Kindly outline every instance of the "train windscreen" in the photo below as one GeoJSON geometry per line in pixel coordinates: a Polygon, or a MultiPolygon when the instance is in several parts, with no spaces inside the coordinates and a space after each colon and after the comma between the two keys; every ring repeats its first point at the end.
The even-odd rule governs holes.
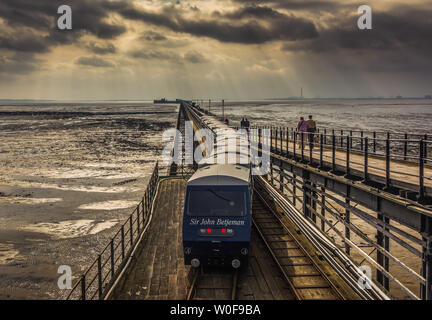
{"type": "Polygon", "coordinates": [[[246,216],[246,195],[245,191],[235,190],[209,190],[192,190],[189,195],[188,208],[188,215],[193,216],[217,217],[230,216],[246,216]]]}

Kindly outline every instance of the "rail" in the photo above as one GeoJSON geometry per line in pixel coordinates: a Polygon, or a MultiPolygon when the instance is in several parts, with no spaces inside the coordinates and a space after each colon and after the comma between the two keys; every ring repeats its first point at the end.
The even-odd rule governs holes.
{"type": "MultiPolygon", "coordinates": [[[[400,189],[406,198],[425,204],[430,202],[431,193],[430,186],[432,182],[432,176],[426,172],[432,159],[428,157],[428,147],[432,142],[423,139],[417,140],[403,140],[404,145],[408,143],[417,146],[418,155],[409,157],[394,153],[391,147],[392,142],[401,141],[388,138],[384,140],[385,148],[384,153],[376,152],[376,141],[370,141],[368,137],[361,137],[359,144],[362,148],[356,149],[351,136],[326,135],[322,133],[313,133],[291,131],[287,129],[275,129],[269,128],[270,138],[270,152],[280,155],[320,168],[330,167],[332,173],[341,173],[354,179],[362,180],[367,183],[373,181],[382,184],[385,190],[400,189]],[[409,170],[402,171],[395,165],[397,161],[408,161],[406,165],[409,170]],[[383,166],[378,166],[370,163],[375,159],[383,160],[383,166]],[[375,171],[373,180],[371,171],[375,171]],[[362,157],[355,157],[356,153],[362,157]]],[[[250,130],[252,141],[259,145],[264,142],[263,129],[250,130]]]]}
{"type": "Polygon", "coordinates": [[[310,144],[315,145],[322,144],[324,147],[344,151],[349,148],[351,152],[362,154],[366,152],[370,155],[383,158],[388,157],[398,160],[418,163],[422,151],[422,159],[425,164],[432,162],[432,158],[430,158],[428,152],[432,143],[431,135],[425,134],[405,133],[366,131],[358,131],[350,129],[344,130],[339,130],[323,128],[318,128],[315,133],[305,132],[299,132],[293,127],[253,126],[252,129],[268,129],[276,140],[281,138],[290,142],[296,142],[300,145],[303,141],[303,147],[310,144]]]}
{"type": "Polygon", "coordinates": [[[159,178],[159,165],[156,163],[148,185],[140,202],[132,213],[109,242],[102,250],[98,256],[83,274],[75,284],[67,296],[66,300],[88,300],[103,299],[123,269],[131,254],[137,242],[145,231],[150,219],[152,203],[156,193],[156,189],[159,178]]]}

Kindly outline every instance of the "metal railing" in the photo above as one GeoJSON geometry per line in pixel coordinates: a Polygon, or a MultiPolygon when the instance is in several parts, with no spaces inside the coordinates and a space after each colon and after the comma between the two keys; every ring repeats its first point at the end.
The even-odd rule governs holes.
{"type": "Polygon", "coordinates": [[[432,176],[425,175],[425,167],[432,162],[432,158],[428,157],[428,150],[432,144],[432,141],[422,139],[416,140],[407,140],[391,139],[389,134],[385,139],[378,139],[370,140],[368,136],[358,137],[336,135],[333,131],[331,135],[321,133],[298,132],[287,128],[275,128],[259,127],[251,137],[256,143],[261,144],[263,140],[262,133],[263,129],[268,129],[270,133],[270,148],[271,152],[305,163],[322,168],[330,165],[332,173],[340,172],[346,176],[354,176],[354,170],[361,171],[361,176],[357,177],[366,182],[370,181],[371,169],[382,178],[382,183],[387,190],[395,186],[393,175],[404,176],[415,179],[416,190],[408,190],[417,192],[417,200],[421,201],[425,200],[425,181],[432,181],[432,176]],[[407,165],[413,168],[412,172],[404,172],[394,169],[393,161],[408,161],[407,165]],[[369,160],[374,157],[384,160],[382,166],[371,165],[369,160]],[[405,145],[403,154],[398,153],[394,146],[397,142],[405,145]],[[384,144],[384,151],[378,153],[377,142],[384,144]],[[411,146],[411,151],[417,155],[407,156],[407,145],[411,146]],[[353,158],[352,154],[362,155],[361,160],[353,158]],[[355,138],[359,141],[354,143],[355,138]]]}
{"type": "Polygon", "coordinates": [[[66,299],[90,300],[99,299],[103,299],[121,272],[130,256],[137,242],[140,238],[149,222],[152,208],[152,203],[155,196],[159,177],[159,166],[157,162],[143,197],[135,209],[125,222],[121,226],[117,232],[103,249],[98,256],[79,279],[71,290],[66,299]]]}
{"type": "Polygon", "coordinates": [[[377,271],[375,280],[391,293],[394,289],[413,299],[431,299],[430,294],[424,294],[428,289],[430,293],[430,277],[424,269],[420,270],[413,268],[413,264],[421,265],[430,249],[430,245],[424,234],[417,232],[408,226],[397,223],[381,215],[379,211],[373,212],[365,207],[354,197],[346,197],[342,200],[339,194],[328,190],[322,185],[315,184],[306,178],[285,171],[283,168],[272,166],[271,173],[264,179],[278,190],[281,195],[292,203],[294,207],[300,208],[307,220],[312,223],[336,245],[350,256],[355,258],[357,265],[362,266],[365,262],[377,271]],[[368,231],[368,228],[374,228],[374,232],[368,231]],[[398,246],[398,251],[390,250],[398,246]],[[390,282],[394,285],[391,290],[390,282]]]}
{"type": "Polygon", "coordinates": [[[323,137],[322,145],[328,148],[334,148],[337,150],[345,150],[348,145],[352,153],[363,153],[367,150],[370,156],[385,157],[389,154],[390,158],[397,160],[405,161],[418,162],[420,151],[420,141],[423,140],[423,152],[424,163],[432,163],[432,158],[428,158],[428,153],[429,147],[432,143],[431,135],[425,134],[402,133],[394,132],[361,131],[351,130],[339,130],[323,128],[318,128],[315,133],[303,132],[298,132],[296,128],[288,127],[255,126],[251,128],[262,129],[268,129],[272,131],[272,136],[278,138],[281,134],[291,142],[300,142],[302,134],[305,136],[305,146],[309,141],[309,136],[315,138],[314,144],[319,144],[319,137],[323,137]]]}

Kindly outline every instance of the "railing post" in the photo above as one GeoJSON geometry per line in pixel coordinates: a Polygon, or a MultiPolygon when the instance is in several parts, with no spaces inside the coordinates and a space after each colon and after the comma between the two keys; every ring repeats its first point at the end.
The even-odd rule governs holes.
{"type": "Polygon", "coordinates": [[[304,133],[302,130],[301,135],[301,159],[303,163],[304,160],[304,133]]]}
{"type": "Polygon", "coordinates": [[[125,256],[125,243],[124,239],[125,241],[124,232],[124,225],[122,225],[121,228],[121,247],[122,261],[124,260],[125,256]]]}
{"type": "Polygon", "coordinates": [[[364,133],[362,130],[360,133],[360,138],[361,144],[360,148],[361,146],[361,151],[363,151],[363,141],[364,133]]]}
{"type": "Polygon", "coordinates": [[[326,200],[325,193],[325,188],[323,187],[321,187],[321,216],[322,214],[321,223],[321,229],[324,233],[325,231],[325,220],[324,220],[326,208],[325,205],[326,200]]]}
{"type": "Polygon", "coordinates": [[[289,156],[289,132],[287,127],[286,130],[286,154],[285,154],[288,159],[289,156]]]}
{"type": "Polygon", "coordinates": [[[377,146],[376,139],[376,133],[374,130],[373,135],[373,154],[376,154],[376,144],[377,146]]]}
{"type": "Polygon", "coordinates": [[[293,142],[293,158],[295,162],[296,160],[296,149],[297,137],[297,133],[298,132],[294,131],[293,142]]]}
{"type": "Polygon", "coordinates": [[[295,208],[296,206],[296,189],[297,191],[296,184],[297,184],[296,180],[296,176],[294,173],[293,176],[292,182],[293,188],[293,204],[295,208]]]}
{"type": "MultiPolygon", "coordinates": [[[[313,141],[309,143],[309,163],[312,167],[313,164],[313,141]]],[[[312,133],[308,132],[308,140],[311,140],[312,136],[312,133]]]]}
{"type": "Polygon", "coordinates": [[[424,154],[424,142],[422,138],[420,141],[419,150],[420,150],[419,161],[419,190],[418,201],[421,202],[424,200],[424,154]]]}
{"type": "Polygon", "coordinates": [[[102,269],[101,256],[99,253],[97,262],[98,274],[98,292],[99,300],[103,299],[102,298],[102,269]]]}
{"type": "Polygon", "coordinates": [[[110,246],[110,253],[111,271],[111,279],[113,279],[115,274],[115,256],[114,243],[114,239],[111,239],[110,246]]]}
{"type": "Polygon", "coordinates": [[[387,189],[390,188],[390,149],[390,144],[389,133],[387,133],[386,144],[385,152],[386,156],[385,155],[386,163],[386,184],[385,188],[387,189]]]}
{"type": "Polygon", "coordinates": [[[262,130],[260,127],[258,130],[258,148],[261,149],[262,147],[262,130]]]}
{"type": "Polygon", "coordinates": [[[328,129],[324,128],[324,143],[326,146],[327,142],[327,130],[328,129]]]}
{"type": "Polygon", "coordinates": [[[352,140],[353,134],[352,130],[350,130],[350,149],[352,149],[352,140]]]}
{"type": "Polygon", "coordinates": [[[369,181],[368,172],[368,137],[365,137],[364,140],[365,140],[364,157],[364,178],[363,182],[366,183],[369,181]]]}
{"type": "Polygon", "coordinates": [[[404,158],[405,162],[407,160],[408,146],[408,135],[406,132],[404,135],[404,158]]]}
{"type": "Polygon", "coordinates": [[[334,173],[336,172],[336,161],[335,157],[336,157],[335,153],[336,145],[336,138],[333,130],[332,137],[332,168],[331,172],[334,173]]]}
{"type": "Polygon", "coordinates": [[[311,200],[311,196],[308,194],[312,194],[310,178],[310,174],[307,170],[303,170],[302,176],[303,204],[303,212],[305,217],[311,217],[311,211],[307,205],[311,206],[312,205],[311,200]]]}
{"type": "Polygon", "coordinates": [[[130,235],[131,249],[133,246],[133,221],[132,217],[134,216],[130,216],[129,220],[130,222],[130,235]]]}
{"type": "Polygon", "coordinates": [[[81,280],[81,300],[86,300],[86,286],[85,275],[82,275],[81,280]]]}
{"type": "Polygon", "coordinates": [[[282,156],[283,152],[283,129],[281,126],[280,131],[280,153],[282,156]]]}
{"type": "Polygon", "coordinates": [[[271,127],[270,130],[270,152],[273,152],[273,127],[271,127]]]}
{"type": "Polygon", "coordinates": [[[138,204],[137,211],[137,235],[139,238],[140,232],[140,213],[139,206],[138,204]]]}
{"type": "Polygon", "coordinates": [[[346,153],[346,173],[345,177],[349,177],[350,175],[350,136],[348,135],[345,137],[347,138],[346,153]]]}
{"type": "Polygon", "coordinates": [[[343,148],[343,144],[344,136],[343,138],[344,131],[342,130],[340,130],[340,136],[341,134],[340,138],[341,148],[343,148]]]}
{"type": "Polygon", "coordinates": [[[322,133],[320,135],[320,157],[319,161],[320,163],[319,167],[322,168],[323,168],[323,137],[324,137],[322,133]]]}
{"type": "Polygon", "coordinates": [[[424,155],[423,153],[424,163],[428,162],[427,161],[428,153],[428,147],[427,140],[428,138],[426,133],[424,136],[424,155]]]}

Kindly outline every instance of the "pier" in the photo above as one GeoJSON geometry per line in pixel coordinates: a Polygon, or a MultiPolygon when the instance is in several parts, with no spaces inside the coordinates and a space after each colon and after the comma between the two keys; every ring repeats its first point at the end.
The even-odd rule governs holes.
{"type": "MultiPolygon", "coordinates": [[[[68,299],[273,299],[277,300],[330,299],[361,299],[374,300],[397,299],[417,299],[432,300],[432,171],[427,151],[430,140],[426,137],[393,137],[387,134],[384,138],[351,132],[318,131],[315,135],[319,140],[311,145],[306,134],[299,135],[291,128],[252,127],[247,135],[252,147],[261,154],[269,148],[270,170],[266,176],[254,176],[253,226],[249,264],[237,273],[222,270],[200,269],[196,270],[184,265],[181,235],[181,225],[186,181],[197,165],[173,164],[163,173],[157,164],[142,200],[111,241],[82,276],[77,278],[68,299]],[[370,269],[371,280],[363,290],[357,284],[364,275],[364,264],[370,269]]],[[[195,132],[221,120],[214,115],[186,101],[181,101],[176,127],[184,134],[186,121],[191,121],[195,132]]],[[[205,148],[202,140],[195,142],[195,147],[205,148]]]]}

